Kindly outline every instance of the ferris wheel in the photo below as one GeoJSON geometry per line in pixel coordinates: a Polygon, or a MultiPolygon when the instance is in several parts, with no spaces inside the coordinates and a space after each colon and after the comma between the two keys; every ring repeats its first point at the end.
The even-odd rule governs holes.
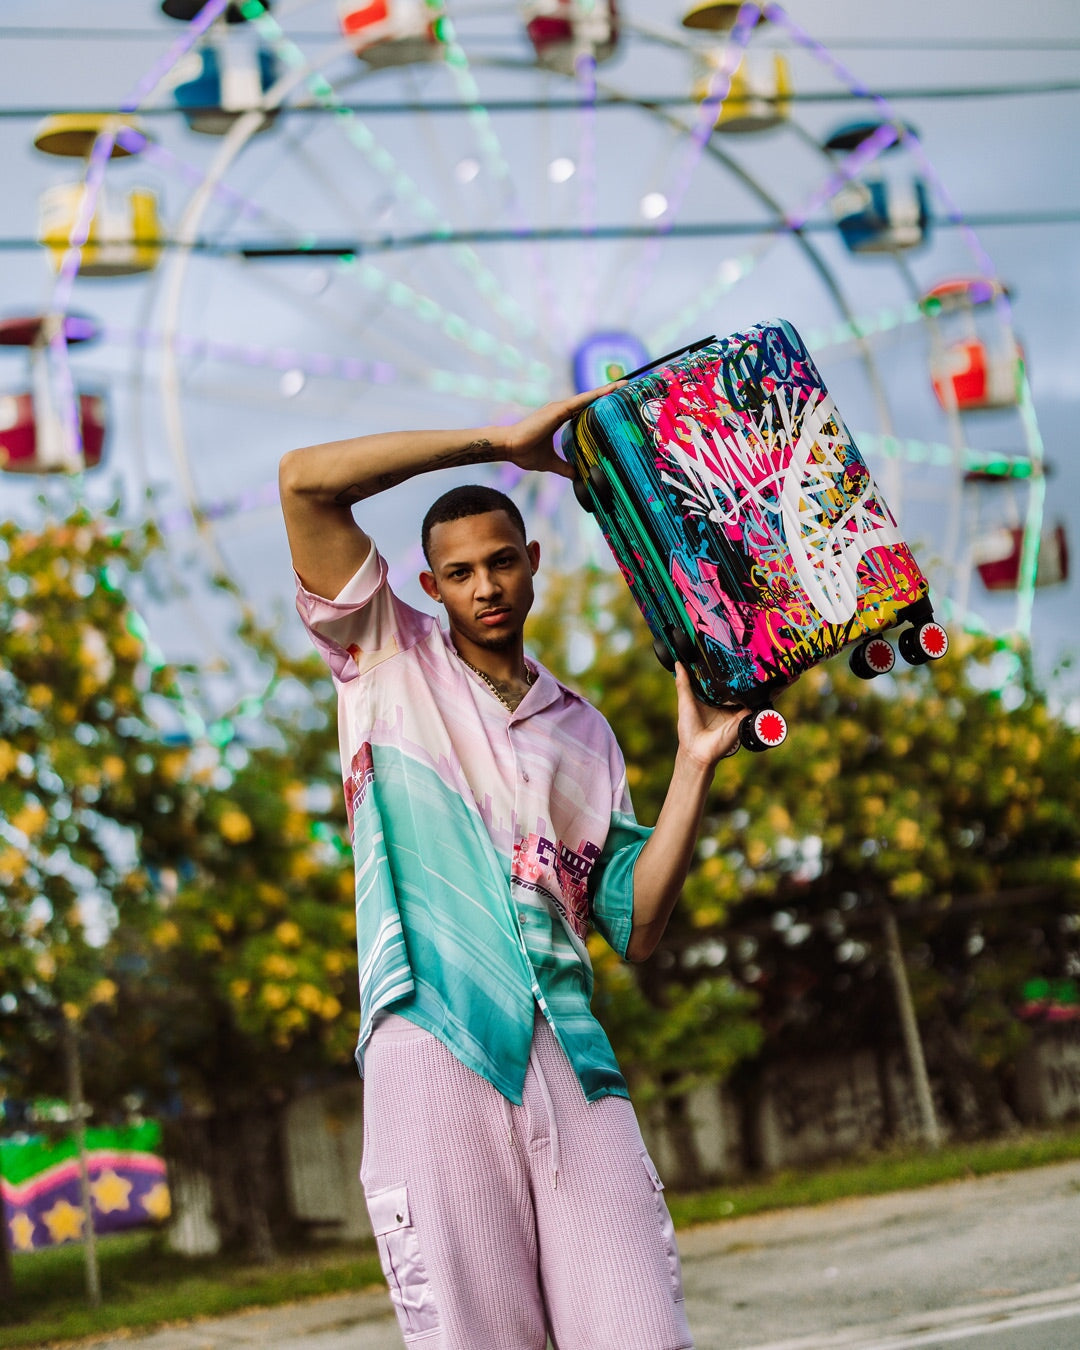
{"type": "MultiPolygon", "coordinates": [[[[41,196],[39,241],[56,274],[48,312],[19,314],[0,326],[0,344],[27,349],[26,383],[1,403],[0,452],[6,468],[36,473],[94,468],[110,418],[101,394],[82,391],[76,342],[109,352],[130,476],[178,551],[253,591],[278,544],[273,467],[287,445],[400,426],[506,421],[549,398],[597,385],[698,337],[781,313],[794,319],[829,378],[894,510],[915,516],[937,555],[934,583],[961,617],[976,604],[976,585],[1016,593],[1015,628],[1029,632],[1035,586],[1063,578],[1068,562],[1062,527],[1044,524],[1044,455],[1007,291],[973,231],[934,232],[933,217],[957,213],[915,130],[776,4],[693,3],[657,27],[654,5],[611,0],[530,0],[504,5],[424,0],[160,0],[175,38],[109,116],[64,110],[37,128],[35,148],[78,167],[41,196]],[[799,102],[799,83],[808,73],[873,110],[856,122],[799,102]],[[770,280],[781,263],[803,277],[789,297],[770,280]]],[[[568,510],[554,481],[528,504],[542,514],[568,510]]]]}

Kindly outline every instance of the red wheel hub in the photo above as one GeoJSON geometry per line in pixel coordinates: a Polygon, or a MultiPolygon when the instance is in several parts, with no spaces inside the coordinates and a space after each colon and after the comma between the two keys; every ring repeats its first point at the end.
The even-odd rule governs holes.
{"type": "Polygon", "coordinates": [[[788,728],[785,720],[781,714],[772,709],[766,709],[757,713],[754,720],[754,731],[760,741],[770,748],[780,745],[786,738],[788,728]]]}
{"type": "Polygon", "coordinates": [[[935,660],[942,658],[947,652],[949,645],[947,633],[941,625],[932,622],[924,625],[919,629],[918,638],[920,647],[930,659],[935,660]]]}
{"type": "Polygon", "coordinates": [[[875,674],[885,674],[892,670],[895,663],[895,653],[890,643],[883,639],[878,638],[870,641],[864,649],[864,654],[867,664],[875,674]]]}

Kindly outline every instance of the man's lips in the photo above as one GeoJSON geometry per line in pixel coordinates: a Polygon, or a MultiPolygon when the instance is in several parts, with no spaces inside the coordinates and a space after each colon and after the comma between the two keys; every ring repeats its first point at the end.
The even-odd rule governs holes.
{"type": "Polygon", "coordinates": [[[485,611],[478,615],[478,621],[486,626],[497,626],[511,616],[511,610],[507,607],[495,608],[485,611]]]}

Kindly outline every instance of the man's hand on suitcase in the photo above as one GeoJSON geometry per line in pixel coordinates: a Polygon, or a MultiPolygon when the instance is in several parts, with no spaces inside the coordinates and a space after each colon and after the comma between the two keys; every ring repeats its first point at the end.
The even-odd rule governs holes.
{"type": "Polygon", "coordinates": [[[560,427],[574,415],[600,397],[620,387],[626,381],[617,381],[566,399],[549,402],[506,429],[506,459],[524,470],[553,472],[567,478],[574,477],[573,468],[554,450],[553,439],[560,427]]]}
{"type": "Polygon", "coordinates": [[[743,706],[719,708],[704,704],[695,698],[687,671],[681,663],[676,663],[675,676],[678,698],[677,728],[679,747],[695,761],[711,772],[719,760],[735,753],[739,750],[738,727],[748,710],[743,706]]]}

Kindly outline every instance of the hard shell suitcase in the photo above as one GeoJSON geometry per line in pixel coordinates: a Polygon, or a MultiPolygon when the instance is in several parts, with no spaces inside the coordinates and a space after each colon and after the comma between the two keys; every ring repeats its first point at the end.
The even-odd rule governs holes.
{"type": "Polygon", "coordinates": [[[709,338],[632,374],[624,386],[596,400],[567,424],[561,441],[565,455],[576,471],[575,489],[581,503],[594,513],[653,636],[657,657],[670,669],[681,660],[700,699],[716,706],[746,705],[751,711],[739,731],[742,744],[759,751],[780,743],[787,734],[783,717],[771,708],[772,696],[810,667],[852,644],[851,667],[865,679],[892,669],[894,649],[878,634],[895,625],[910,623],[899,635],[900,654],[913,665],[944,656],[949,638],[933,618],[927,583],[796,330],[785,320],[773,320],[724,339],[709,338]]]}

